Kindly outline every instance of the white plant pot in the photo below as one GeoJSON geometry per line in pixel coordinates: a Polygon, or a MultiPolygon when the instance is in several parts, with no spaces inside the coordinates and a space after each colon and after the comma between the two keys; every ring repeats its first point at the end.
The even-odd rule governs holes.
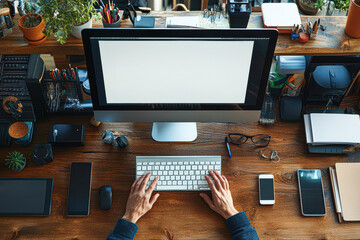
{"type": "Polygon", "coordinates": [[[76,26],[72,27],[72,30],[71,35],[72,35],[77,38],[80,39],[82,39],[81,31],[86,28],[92,28],[92,17],[91,19],[82,25],[78,26],[76,26]]]}

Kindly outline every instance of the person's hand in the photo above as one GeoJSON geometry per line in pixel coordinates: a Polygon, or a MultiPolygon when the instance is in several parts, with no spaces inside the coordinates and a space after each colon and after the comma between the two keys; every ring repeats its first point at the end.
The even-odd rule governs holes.
{"type": "Polygon", "coordinates": [[[158,177],[156,177],[146,191],[147,184],[150,178],[151,173],[150,172],[142,176],[135,181],[132,186],[128,199],[125,213],[123,219],[136,223],[138,219],[147,213],[152,207],[158,198],[160,194],[156,194],[152,197],[152,193],[158,181],[158,177]]]}
{"type": "Polygon", "coordinates": [[[212,181],[210,177],[206,175],[205,177],[211,190],[212,196],[212,201],[207,194],[201,193],[200,195],[209,206],[213,210],[222,216],[226,219],[238,213],[233,204],[233,200],[231,194],[228,181],[224,175],[220,175],[217,171],[210,170],[209,173],[213,180],[214,180],[215,184],[212,181]]]}

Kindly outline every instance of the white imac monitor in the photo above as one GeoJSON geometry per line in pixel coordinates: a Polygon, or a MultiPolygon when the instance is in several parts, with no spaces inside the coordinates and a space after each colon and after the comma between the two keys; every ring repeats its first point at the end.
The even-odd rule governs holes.
{"type": "Polygon", "coordinates": [[[193,141],[197,138],[196,122],[240,122],[257,121],[259,118],[272,59],[278,34],[277,30],[215,29],[86,29],[82,32],[93,103],[95,119],[101,122],[154,122],[152,136],[156,141],[193,141]]]}

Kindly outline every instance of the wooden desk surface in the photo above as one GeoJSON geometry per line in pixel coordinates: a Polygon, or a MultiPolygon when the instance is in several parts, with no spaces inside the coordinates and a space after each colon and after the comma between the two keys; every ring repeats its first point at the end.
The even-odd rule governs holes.
{"type": "MultiPolygon", "coordinates": [[[[140,155],[222,155],[222,171],[230,181],[230,186],[236,208],[243,208],[259,235],[260,239],[360,239],[360,223],[355,222],[339,224],[335,213],[328,168],[338,162],[359,161],[359,154],[351,155],[309,154],[306,146],[303,123],[277,123],[271,127],[259,126],[255,124],[215,123],[198,123],[198,139],[191,143],[158,143],[151,139],[151,123],[102,124],[98,129],[88,124],[89,116],[63,117],[50,117],[44,121],[36,123],[34,138],[32,145],[27,147],[19,147],[14,144],[9,148],[0,148],[0,159],[3,160],[8,152],[16,150],[25,153],[28,160],[26,168],[20,172],[13,172],[0,163],[0,177],[21,177],[54,178],[52,205],[52,214],[48,217],[0,217],[0,239],[104,239],[113,229],[118,218],[123,215],[130,187],[135,177],[135,156],[140,155]],[[49,126],[54,123],[83,123],[86,129],[86,145],[82,147],[53,147],[55,161],[43,166],[35,166],[30,158],[33,144],[46,143],[49,126]],[[93,161],[90,215],[86,217],[70,218],[66,217],[67,198],[71,161],[93,161]],[[326,217],[305,217],[301,216],[296,170],[318,168],[322,170],[327,212],[326,217]],[[230,132],[253,134],[264,133],[272,135],[271,143],[268,148],[278,150],[281,160],[278,164],[258,157],[259,149],[248,143],[242,146],[230,145],[234,157],[229,159],[223,138],[230,132]],[[275,175],[276,202],[274,206],[259,206],[257,176],[264,173],[270,173],[275,175]],[[101,133],[106,129],[121,131],[128,137],[130,145],[125,149],[117,150],[101,141],[101,133]],[[113,185],[113,205],[109,211],[99,210],[98,189],[103,185],[113,185]]],[[[151,211],[138,221],[139,229],[136,239],[231,239],[224,220],[207,206],[200,197],[198,192],[160,192],[160,197],[151,211]]]]}
{"type": "MultiPolygon", "coordinates": [[[[280,34],[275,51],[275,55],[309,55],[313,56],[320,55],[358,55],[360,52],[360,39],[354,39],[347,36],[344,32],[346,17],[339,16],[333,17],[321,17],[321,23],[328,28],[325,32],[319,30],[316,40],[313,39],[304,44],[291,40],[289,34],[280,34]]],[[[62,45],[57,42],[52,35],[45,43],[39,46],[30,46],[24,41],[21,30],[16,26],[13,33],[5,38],[0,39],[0,54],[35,54],[44,53],[68,55],[84,55],[82,41],[71,36],[68,39],[66,44],[62,45]]],[[[201,12],[156,12],[149,14],[156,16],[156,27],[165,27],[165,17],[170,16],[188,16],[201,15],[201,12]]],[[[253,13],[250,18],[248,28],[263,28],[261,13],[253,13]]],[[[307,20],[314,21],[319,17],[307,16],[301,16],[303,23],[307,23],[307,20]]],[[[212,24],[206,19],[201,18],[201,22],[204,23],[203,27],[216,27],[216,25],[212,24]]],[[[218,27],[228,27],[228,19],[223,19],[218,23],[218,27]]],[[[122,27],[132,27],[130,20],[126,20],[122,22],[122,27]]],[[[101,21],[94,22],[93,27],[102,27],[101,21]]]]}

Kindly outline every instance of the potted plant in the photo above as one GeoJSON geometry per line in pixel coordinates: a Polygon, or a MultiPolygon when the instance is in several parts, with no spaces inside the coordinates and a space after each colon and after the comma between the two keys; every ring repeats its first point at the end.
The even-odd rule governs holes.
{"type": "Polygon", "coordinates": [[[45,41],[47,37],[43,34],[43,30],[45,29],[45,23],[43,19],[40,14],[34,13],[30,13],[21,17],[19,21],[19,27],[22,32],[23,32],[25,41],[27,42],[31,45],[38,45],[45,41]]]}
{"type": "Polygon", "coordinates": [[[19,171],[23,170],[26,164],[26,159],[24,155],[18,152],[14,151],[14,152],[9,153],[6,159],[5,160],[5,166],[6,166],[12,170],[15,171],[19,171]]]}
{"type": "Polygon", "coordinates": [[[351,37],[356,38],[360,38],[360,0],[351,0],[345,29],[345,33],[351,37]]]}
{"type": "Polygon", "coordinates": [[[81,39],[81,30],[84,28],[92,28],[92,16],[94,16],[96,20],[100,19],[98,14],[95,9],[94,4],[97,0],[91,0],[87,1],[83,0],[39,0],[40,11],[45,20],[47,24],[45,31],[45,35],[48,36],[53,33],[56,40],[62,44],[66,43],[66,40],[70,33],[76,37],[81,39]]]}
{"type": "Polygon", "coordinates": [[[301,13],[305,14],[306,15],[316,15],[320,9],[321,10],[327,3],[327,1],[325,0],[296,0],[296,3],[301,13]]]}
{"type": "Polygon", "coordinates": [[[328,5],[327,14],[327,15],[332,16],[346,16],[349,8],[350,2],[350,0],[331,0],[328,5]]]}
{"type": "Polygon", "coordinates": [[[22,32],[23,32],[24,36],[24,40],[30,44],[31,45],[38,45],[45,41],[47,37],[43,34],[43,30],[45,29],[45,23],[41,15],[40,15],[36,12],[38,8],[37,4],[30,1],[20,1],[21,6],[20,4],[19,12],[22,16],[19,21],[19,27],[22,32]]]}

